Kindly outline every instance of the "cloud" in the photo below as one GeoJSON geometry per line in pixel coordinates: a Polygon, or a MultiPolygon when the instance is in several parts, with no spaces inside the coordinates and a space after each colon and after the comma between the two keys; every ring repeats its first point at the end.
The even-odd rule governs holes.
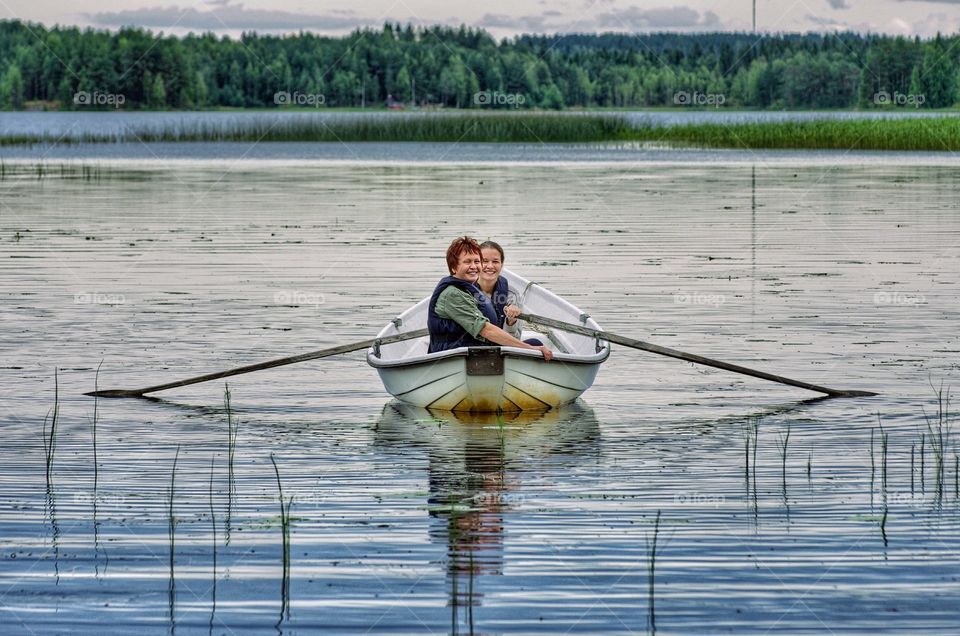
{"type": "Polygon", "coordinates": [[[850,7],[846,0],[827,0],[827,2],[832,9],[838,10],[842,10],[849,9],[850,7]]]}
{"type": "Polygon", "coordinates": [[[101,12],[84,15],[95,25],[105,27],[138,26],[152,28],[210,30],[242,30],[275,31],[307,29],[326,30],[349,30],[360,26],[382,24],[385,18],[362,18],[350,13],[340,11],[328,14],[315,14],[299,13],[276,10],[248,9],[242,4],[230,4],[230,0],[207,0],[208,10],[171,6],[163,7],[159,6],[110,12],[101,12]]]}
{"type": "Polygon", "coordinates": [[[628,8],[598,14],[596,20],[597,27],[606,27],[623,28],[633,31],[639,31],[657,29],[713,29],[720,28],[721,24],[718,16],[713,11],[707,11],[701,15],[697,10],[685,6],[642,9],[635,5],[628,8]]]}
{"type": "MultiPolygon", "coordinates": [[[[534,31],[543,31],[545,28],[546,14],[539,15],[510,16],[503,14],[485,14],[481,18],[475,25],[483,28],[504,29],[534,31]]],[[[556,12],[548,12],[552,18],[559,14],[556,12]]]]}
{"type": "MultiPolygon", "coordinates": [[[[960,31],[960,18],[953,16],[949,16],[945,13],[940,12],[931,14],[924,17],[920,20],[912,22],[909,26],[908,35],[919,35],[923,37],[931,37],[938,33],[945,34],[955,33],[960,31]]],[[[895,19],[898,22],[905,23],[905,20],[895,19]]]]}
{"type": "Polygon", "coordinates": [[[864,33],[874,31],[869,24],[865,23],[854,24],[846,21],[827,18],[810,14],[806,14],[805,20],[815,25],[818,31],[825,32],[855,32],[864,33]]]}

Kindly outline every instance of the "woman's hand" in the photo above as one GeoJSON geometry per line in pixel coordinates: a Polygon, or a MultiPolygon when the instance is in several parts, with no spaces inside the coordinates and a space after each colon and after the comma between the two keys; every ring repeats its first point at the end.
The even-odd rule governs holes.
{"type": "Polygon", "coordinates": [[[515,324],[519,316],[522,312],[521,308],[515,305],[508,305],[504,307],[504,312],[507,322],[507,324],[511,325],[515,324]]]}
{"type": "Polygon", "coordinates": [[[553,352],[545,346],[536,346],[534,348],[542,352],[545,360],[548,361],[552,360],[553,356],[553,352]]]}

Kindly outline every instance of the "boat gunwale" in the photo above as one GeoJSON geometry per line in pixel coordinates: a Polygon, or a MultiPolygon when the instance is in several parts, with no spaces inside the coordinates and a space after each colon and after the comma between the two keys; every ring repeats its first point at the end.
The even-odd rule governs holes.
{"type": "MultiPolygon", "coordinates": [[[[370,365],[375,368],[400,368],[434,363],[442,360],[468,356],[470,349],[498,349],[502,357],[509,358],[522,358],[547,363],[540,351],[535,351],[513,347],[496,346],[473,346],[465,347],[406,358],[398,358],[386,360],[368,353],[367,360],[370,365]]],[[[592,365],[598,365],[604,362],[609,356],[611,351],[610,342],[601,340],[604,344],[603,348],[594,355],[590,356],[554,352],[552,363],[592,365]]]]}

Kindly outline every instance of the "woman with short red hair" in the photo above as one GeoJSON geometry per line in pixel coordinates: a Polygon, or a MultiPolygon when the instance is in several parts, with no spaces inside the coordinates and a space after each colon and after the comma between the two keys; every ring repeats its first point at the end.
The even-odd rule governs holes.
{"type": "Polygon", "coordinates": [[[477,285],[480,276],[482,255],[479,243],[465,235],[454,240],[447,249],[446,259],[450,275],[442,279],[435,288],[429,304],[428,325],[430,333],[429,353],[454,349],[462,347],[500,345],[541,351],[546,360],[552,359],[552,352],[547,347],[528,344],[516,338],[497,326],[498,318],[497,313],[489,298],[477,285]]]}

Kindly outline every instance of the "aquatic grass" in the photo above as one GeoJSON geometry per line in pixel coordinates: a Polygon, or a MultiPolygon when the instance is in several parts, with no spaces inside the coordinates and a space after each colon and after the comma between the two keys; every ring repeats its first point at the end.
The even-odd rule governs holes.
{"type": "Polygon", "coordinates": [[[925,494],[925,457],[926,435],[925,433],[921,433],[920,456],[920,477],[921,493],[925,494]]]}
{"type": "Polygon", "coordinates": [[[94,398],[92,422],[92,442],[93,464],[93,476],[94,506],[96,503],[97,492],[98,486],[98,467],[97,444],[98,403],[98,398],[97,394],[99,373],[102,366],[102,359],[95,372],[95,379],[94,398]]]}
{"type": "Polygon", "coordinates": [[[814,149],[912,151],[960,151],[960,117],[945,117],[889,119],[821,119],[802,121],[723,123],[702,123],[668,126],[645,123],[631,129],[629,135],[634,140],[676,145],[711,148],[756,149],[814,149]]]}
{"type": "Polygon", "coordinates": [[[42,435],[44,447],[46,479],[48,491],[52,484],[53,468],[56,445],[56,437],[59,412],[58,369],[55,369],[54,379],[55,381],[54,405],[44,418],[42,429],[42,435]],[[47,424],[48,420],[50,424],[48,431],[47,424]]]}
{"type": "Polygon", "coordinates": [[[212,549],[212,578],[211,591],[212,595],[211,612],[209,620],[209,627],[211,631],[216,611],[217,577],[217,534],[216,515],[214,505],[214,492],[213,488],[214,478],[215,455],[211,455],[209,483],[208,486],[208,500],[211,523],[212,549]]]}
{"type": "Polygon", "coordinates": [[[290,507],[292,503],[292,497],[284,498],[281,477],[273,453],[270,453],[270,460],[273,466],[277,482],[279,496],[282,539],[282,558],[281,609],[279,625],[285,614],[288,621],[290,616],[289,592],[290,568],[290,507]]]}
{"type": "Polygon", "coordinates": [[[181,445],[177,445],[175,455],[171,469],[170,484],[168,490],[168,541],[169,563],[168,599],[169,617],[172,632],[174,630],[175,622],[175,599],[176,593],[175,570],[175,543],[176,521],[174,505],[175,497],[175,481],[176,469],[181,445]]]}
{"type": "Polygon", "coordinates": [[[93,412],[91,424],[92,442],[93,476],[92,519],[92,524],[94,544],[94,550],[96,562],[95,567],[97,575],[99,576],[99,551],[100,547],[99,536],[98,505],[98,462],[97,437],[98,411],[98,395],[97,397],[99,373],[103,363],[102,359],[95,372],[95,379],[93,412]]]}
{"type": "Polygon", "coordinates": [[[234,463],[239,422],[237,418],[233,417],[231,405],[231,395],[228,384],[225,384],[224,405],[227,418],[227,470],[228,474],[226,523],[225,545],[230,546],[232,509],[236,494],[234,463]]]}
{"type": "Polygon", "coordinates": [[[934,453],[935,465],[935,497],[938,502],[942,501],[944,493],[945,473],[946,469],[945,464],[946,450],[949,443],[951,423],[950,418],[950,392],[948,387],[945,395],[942,383],[938,389],[934,388],[937,398],[937,411],[935,419],[927,415],[926,410],[921,407],[927,425],[927,432],[930,436],[931,446],[934,453]]]}
{"type": "Polygon", "coordinates": [[[881,433],[882,437],[881,441],[882,451],[882,490],[883,514],[880,523],[880,530],[885,548],[888,544],[888,538],[885,530],[889,511],[888,502],[887,487],[888,483],[887,478],[887,464],[889,437],[889,433],[884,433],[881,425],[881,433]]]}
{"type": "Polygon", "coordinates": [[[654,523],[652,538],[647,538],[648,566],[647,570],[648,576],[648,629],[652,634],[656,634],[655,611],[655,572],[659,531],[661,516],[661,510],[658,509],[654,523]]]}
{"type": "Polygon", "coordinates": [[[871,428],[870,433],[870,444],[869,448],[870,468],[870,500],[871,512],[873,508],[875,486],[875,478],[876,470],[875,465],[874,436],[875,432],[874,428],[871,428]]]}
{"type": "Polygon", "coordinates": [[[741,426],[741,430],[744,440],[744,478],[746,498],[749,504],[751,491],[751,457],[752,459],[752,479],[754,523],[757,524],[759,519],[759,505],[756,475],[756,466],[760,416],[754,416],[741,426]]]}
{"type": "Polygon", "coordinates": [[[449,112],[417,115],[395,115],[331,118],[322,115],[315,117],[253,117],[240,120],[227,118],[220,122],[183,120],[176,122],[127,128],[115,133],[88,132],[58,140],[48,135],[21,135],[0,137],[0,145],[16,145],[89,143],[266,142],[473,142],[496,143],[578,143],[627,140],[630,134],[630,125],[623,115],[591,113],[549,113],[449,112]]]}
{"type": "Polygon", "coordinates": [[[786,465],[788,450],[788,446],[791,433],[791,427],[789,421],[787,424],[785,435],[778,434],[776,442],[778,452],[781,458],[782,472],[782,485],[785,498],[787,485],[786,478],[786,465]]]}
{"type": "Polygon", "coordinates": [[[911,442],[910,467],[910,491],[912,496],[915,492],[915,452],[916,444],[911,442]]]}
{"type": "Polygon", "coordinates": [[[51,529],[51,545],[53,556],[55,580],[59,585],[59,543],[60,529],[57,520],[56,502],[53,478],[53,467],[57,436],[57,425],[59,418],[59,404],[58,371],[56,367],[54,377],[55,381],[54,404],[51,410],[44,417],[42,428],[42,439],[44,443],[46,487],[45,493],[46,497],[46,508],[45,513],[49,518],[51,529]],[[46,425],[50,422],[49,431],[46,425]]]}
{"type": "MultiPolygon", "coordinates": [[[[631,123],[622,115],[609,113],[495,112],[452,111],[422,114],[386,114],[375,116],[329,118],[322,114],[315,117],[255,117],[239,120],[226,118],[221,122],[181,121],[127,128],[115,133],[89,132],[61,138],[46,134],[0,134],[0,146],[89,143],[264,142],[416,142],[537,143],[644,142],[676,147],[751,149],[807,149],[921,151],[960,151],[960,118],[947,115],[927,118],[832,119],[826,118],[802,121],[702,123],[667,125],[650,122],[631,123]]],[[[38,179],[44,170],[38,167],[38,179]]]]}

